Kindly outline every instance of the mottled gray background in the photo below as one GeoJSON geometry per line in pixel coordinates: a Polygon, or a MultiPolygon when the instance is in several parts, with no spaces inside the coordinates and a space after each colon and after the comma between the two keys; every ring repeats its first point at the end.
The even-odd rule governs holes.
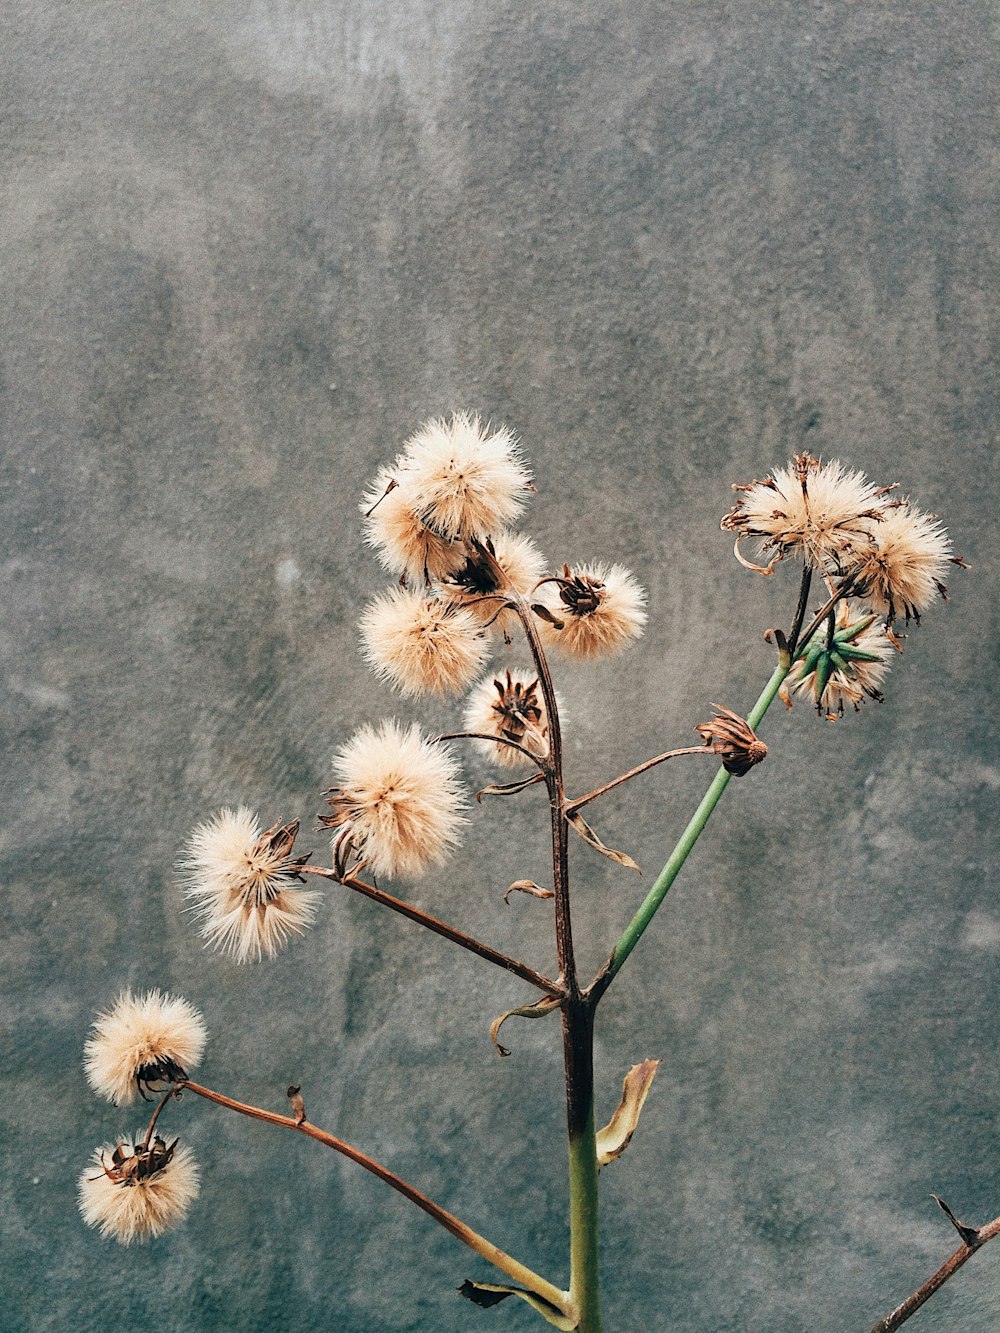
{"type": "MultiPolygon", "coordinates": [[[[445,730],[455,715],[444,706],[405,707],[364,673],[353,626],[381,577],[360,542],[356,503],[369,476],[428,415],[466,406],[510,423],[524,438],[539,484],[526,524],[553,559],[603,556],[630,564],[650,590],[650,630],[618,663],[563,671],[573,784],[583,790],[666,745],[688,742],[712,699],[746,710],[772,666],[760,631],[789,614],[794,576],[762,581],[738,568],[718,524],[730,487],[806,446],[902,484],[947,523],[975,569],[909,638],[882,707],[828,726],[804,707],[767,717],[768,765],[731,790],[659,918],[600,1012],[600,1110],[611,1111],[625,1067],[647,1055],[665,1061],[629,1155],[603,1177],[607,1327],[615,1333],[861,1331],[932,1271],[956,1241],[927,1192],[979,1223],[999,1211],[997,1038],[1000,912],[986,882],[998,777],[992,740],[994,376],[990,361],[996,7],[987,0],[474,4],[472,0],[8,1],[0,6],[3,181],[3,798],[3,1328],[14,1330],[529,1330],[526,1307],[475,1311],[453,1289],[491,1271],[383,1186],[313,1145],[189,1100],[170,1114],[204,1164],[204,1192],[187,1225],[150,1247],[123,1251],[85,1229],[75,1209],[75,1180],[95,1144],[135,1123],[89,1093],[79,1063],[90,1018],[125,985],[169,987],[204,1010],[212,1035],[201,1073],[210,1084],[282,1110],[285,1084],[304,1084],[311,1118],[372,1151],[515,1253],[561,1276],[566,1238],[558,1025],[520,1024],[507,1062],[491,1053],[487,1023],[526,988],[335,888],[316,928],[271,965],[242,969],[202,948],[181,915],[173,863],[191,825],[226,802],[311,825],[333,750],[359,722],[393,712],[445,730]]],[[[406,889],[418,902],[546,968],[548,905],[497,899],[512,877],[545,877],[542,801],[535,793],[481,810],[448,874],[406,889]]],[[[695,760],[607,799],[594,823],[654,875],[708,775],[695,760]]],[[[641,897],[641,882],[581,849],[574,855],[581,954],[596,965],[641,897]]],[[[1000,1317],[1000,1248],[982,1254],[914,1322],[921,1330],[994,1330],[1000,1317]]]]}

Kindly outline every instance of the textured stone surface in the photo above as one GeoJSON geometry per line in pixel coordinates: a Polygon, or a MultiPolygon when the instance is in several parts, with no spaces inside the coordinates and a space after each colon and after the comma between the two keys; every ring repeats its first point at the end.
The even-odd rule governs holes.
{"type": "MultiPolygon", "coordinates": [[[[444,730],[447,708],[406,709],[364,673],[353,622],[381,577],[360,545],[355,502],[373,471],[427,415],[465,406],[509,422],[523,435],[539,484],[526,526],[552,556],[623,559],[650,589],[650,631],[620,663],[564,672],[573,778],[582,790],[667,744],[687,742],[712,699],[746,709],[771,668],[761,629],[788,616],[795,579],[758,580],[738,567],[718,526],[733,481],[761,474],[803,445],[895,480],[944,518],[976,568],[910,638],[880,708],[829,726],[804,709],[767,718],[768,765],[732,789],[657,921],[601,1010],[598,1059],[602,1109],[611,1110],[626,1066],[647,1055],[665,1060],[632,1148],[604,1177],[607,1328],[710,1333],[864,1329],[928,1274],[953,1245],[928,1190],[974,1222],[999,1211],[997,1038],[1000,911],[986,884],[998,782],[991,708],[995,376],[988,319],[994,248],[995,8],[986,2],[794,3],[471,4],[469,0],[38,3],[0,6],[2,79],[3,696],[2,1213],[6,1329],[443,1330],[534,1327],[528,1309],[472,1310],[453,1289],[486,1268],[381,1186],[313,1146],[188,1101],[170,1113],[204,1163],[204,1194],[187,1225],[148,1249],[123,1252],[83,1228],[74,1182],[94,1145],[134,1124],[89,1094],[78,1061],[91,1016],[124,986],[163,985],[201,1006],[211,1027],[205,1081],[280,1109],[287,1082],[303,1083],[311,1117],[374,1152],[499,1242],[558,1277],[566,1244],[557,1027],[523,1023],[503,1063],[488,1049],[488,1020],[525,993],[500,974],[334,890],[316,929],[269,966],[241,970],[201,948],[180,914],[173,862],[190,826],[226,802],[310,824],[333,749],[359,721],[412,712],[444,730]]],[[[429,908],[547,968],[543,902],[497,903],[511,878],[546,875],[539,799],[480,811],[450,874],[405,890],[429,908]]],[[[594,823],[654,874],[706,779],[696,762],[609,798],[594,823]]],[[[580,952],[595,965],[640,899],[640,881],[576,854],[580,952]]],[[[986,1250],[919,1318],[928,1331],[997,1327],[1000,1255],[986,1250]]]]}

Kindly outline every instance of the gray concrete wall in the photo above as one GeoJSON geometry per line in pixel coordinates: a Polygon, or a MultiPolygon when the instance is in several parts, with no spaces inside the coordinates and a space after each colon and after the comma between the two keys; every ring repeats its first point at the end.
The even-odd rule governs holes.
{"type": "MultiPolygon", "coordinates": [[[[746,710],[772,666],[760,631],[788,615],[795,579],[758,580],[738,567],[718,526],[730,487],[807,447],[902,485],[946,522],[974,568],[910,638],[880,707],[828,726],[804,708],[767,717],[768,764],[731,791],[656,923],[601,1010],[598,1057],[601,1109],[610,1111],[626,1066],[649,1055],[665,1061],[631,1150],[604,1178],[607,1327],[705,1333],[863,1330],[927,1275],[954,1244],[929,1190],[976,1223],[999,1211],[997,1031],[1000,911],[987,883],[995,808],[993,521],[995,370],[991,367],[996,9],[984,1],[470,4],[470,0],[8,3],[0,6],[2,78],[3,682],[5,928],[0,934],[5,1329],[443,1330],[534,1327],[527,1308],[474,1311],[453,1288],[487,1269],[380,1185],[316,1147],[188,1101],[170,1114],[204,1164],[204,1194],[185,1227],[147,1249],[124,1252],[83,1228],[74,1183],[92,1147],[133,1123],[88,1092],[79,1055],[92,1015],[125,985],[168,987],[197,1003],[211,1027],[205,1081],[280,1109],[288,1081],[304,1084],[311,1117],[379,1155],[494,1239],[559,1276],[566,1240],[557,1027],[523,1023],[504,1063],[488,1047],[488,1021],[525,992],[494,971],[333,888],[316,929],[269,966],[241,969],[202,948],[180,914],[174,861],[191,825],[226,802],[311,824],[333,750],[359,722],[394,712],[446,729],[447,707],[406,708],[365,674],[353,629],[360,604],[382,581],[360,542],[356,503],[372,471],[428,415],[464,406],[508,422],[524,437],[539,487],[525,526],[552,557],[624,560],[650,589],[650,629],[620,663],[563,671],[573,781],[583,789],[691,733],[713,699],[746,710]]],[[[542,809],[533,794],[481,811],[448,874],[409,889],[418,902],[544,967],[541,902],[497,903],[510,878],[545,875],[542,809]]],[[[600,810],[600,830],[654,874],[705,781],[694,768],[653,774],[600,810]]],[[[580,850],[574,859],[582,957],[596,964],[640,899],[641,883],[580,850]]],[[[921,1330],[991,1330],[1000,1307],[1000,1252],[985,1252],[920,1317],[921,1330]]]]}

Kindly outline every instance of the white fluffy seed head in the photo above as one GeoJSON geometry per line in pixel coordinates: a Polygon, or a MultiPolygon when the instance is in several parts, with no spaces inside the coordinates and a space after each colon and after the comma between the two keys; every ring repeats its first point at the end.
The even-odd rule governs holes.
{"type": "Polygon", "coordinates": [[[487,641],[474,616],[453,602],[429,593],[396,588],[378,597],[368,604],[359,623],[366,657],[378,676],[387,680],[407,696],[430,694],[440,695],[463,689],[478,675],[487,657],[487,641]]]}
{"type": "Polygon", "coordinates": [[[545,585],[542,602],[560,623],[561,628],[546,620],[540,620],[541,633],[546,642],[574,657],[585,659],[609,655],[620,651],[642,634],[647,617],[644,607],[646,598],[644,591],[629,571],[623,566],[593,563],[564,567],[562,577],[545,585]]]}
{"type": "Polygon", "coordinates": [[[199,1171],[193,1155],[186,1146],[178,1145],[163,1168],[145,1177],[112,1178],[120,1174],[114,1166],[112,1156],[117,1146],[124,1148],[127,1162],[144,1139],[141,1130],[134,1139],[122,1145],[104,1145],[95,1151],[91,1162],[81,1175],[78,1184],[79,1207],[87,1225],[99,1228],[102,1237],[111,1237],[126,1245],[136,1241],[147,1241],[173,1227],[184,1218],[199,1192],[199,1171]]]}
{"type": "Polygon", "coordinates": [[[181,863],[185,897],[208,945],[229,954],[240,964],[273,956],[294,935],[301,934],[313,922],[322,894],[299,888],[295,877],[300,861],[290,854],[298,823],[262,831],[258,820],[247,806],[236,809],[224,809],[194,830],[187,844],[187,858],[181,863]]]}
{"type": "Polygon", "coordinates": [[[473,551],[463,568],[442,583],[442,594],[471,614],[481,626],[490,626],[495,633],[512,636],[519,623],[516,612],[503,606],[502,595],[503,588],[510,587],[528,600],[545,573],[545,560],[540,550],[530,538],[516,532],[504,531],[490,541],[490,551],[507,581],[498,579],[485,561],[473,551]]]}
{"type": "Polygon", "coordinates": [[[900,616],[917,619],[937,597],[946,594],[942,580],[953,550],[948,534],[934,517],[924,513],[907,503],[886,510],[881,521],[869,523],[869,541],[858,545],[846,572],[854,575],[854,591],[878,615],[890,623],[900,616]]]}
{"type": "Polygon", "coordinates": [[[364,726],[334,755],[333,765],[337,784],[328,798],[333,813],[323,821],[339,830],[337,838],[349,837],[356,855],[380,877],[417,876],[433,864],[439,864],[458,840],[460,826],[467,822],[460,812],[463,803],[458,766],[446,747],[427,741],[417,725],[405,728],[389,719],[376,726],[364,726]]]}
{"type": "Polygon", "coordinates": [[[398,460],[395,469],[382,469],[360,505],[365,518],[365,539],[375,550],[382,565],[392,574],[405,576],[417,583],[445,578],[463,566],[468,555],[464,540],[447,538],[434,530],[417,514],[409,489],[400,485],[397,479],[402,463],[398,460]]]}
{"type": "Polygon", "coordinates": [[[188,1001],[153,990],[136,995],[125,989],[110,1010],[98,1015],[84,1049],[84,1066],[88,1082],[97,1093],[118,1104],[131,1103],[148,1084],[170,1082],[182,1077],[199,1062],[208,1036],[201,1015],[188,1001]]]}
{"type": "Polygon", "coordinates": [[[435,419],[423,425],[406,443],[395,472],[400,491],[412,509],[428,527],[445,539],[491,537],[510,524],[524,508],[531,480],[512,433],[504,425],[491,430],[477,415],[458,413],[447,419],[435,419]]]}
{"type": "MultiPolygon", "coordinates": [[[[508,670],[495,676],[489,676],[474,688],[469,697],[463,721],[464,730],[512,741],[542,758],[548,753],[548,716],[536,673],[523,670],[508,670]]],[[[531,766],[531,759],[511,746],[486,740],[477,740],[472,743],[485,757],[503,767],[516,768],[531,766]]]]}
{"type": "Polygon", "coordinates": [[[831,574],[840,572],[857,543],[867,543],[871,515],[880,511],[880,491],[859,471],[849,470],[836,460],[825,463],[804,453],[763,481],[739,488],[740,498],[721,524],[739,537],[759,537],[761,554],[772,562],[760,572],[769,572],[775,562],[789,555],[801,557],[809,566],[831,574]]]}

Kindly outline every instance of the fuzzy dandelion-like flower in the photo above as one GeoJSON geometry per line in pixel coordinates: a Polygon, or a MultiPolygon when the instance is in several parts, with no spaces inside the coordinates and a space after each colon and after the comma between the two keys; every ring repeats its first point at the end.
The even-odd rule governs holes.
{"type": "MultiPolygon", "coordinates": [[[[503,676],[489,677],[476,686],[469,698],[463,721],[464,730],[511,741],[542,758],[548,753],[548,717],[537,676],[531,672],[507,670],[503,676]]],[[[529,757],[509,745],[476,739],[475,748],[488,758],[503,766],[514,768],[529,765],[531,761],[529,757]]]]}
{"type": "Polygon", "coordinates": [[[188,842],[186,859],[183,864],[186,898],[208,944],[229,954],[240,964],[261,959],[262,955],[273,956],[293,935],[300,934],[312,923],[322,894],[297,887],[301,868],[309,856],[294,857],[292,851],[299,827],[298,821],[261,831],[259,821],[247,807],[224,809],[194,830],[188,842]]]}
{"type": "Polygon", "coordinates": [[[542,628],[545,639],[572,656],[585,659],[618,652],[641,635],[647,618],[644,608],[646,594],[631,573],[621,565],[585,564],[571,568],[565,565],[562,575],[547,579],[546,583],[557,590],[557,600],[549,596],[543,604],[548,612],[542,619],[542,628]]]}
{"type": "Polygon", "coordinates": [[[465,688],[481,671],[487,655],[487,642],[474,616],[457,604],[432,594],[397,588],[375,599],[367,606],[360,623],[365,655],[378,675],[398,688],[404,695],[441,694],[465,688]]]}
{"type": "Polygon", "coordinates": [[[523,509],[530,487],[530,478],[512,433],[504,425],[493,429],[483,424],[478,416],[459,412],[448,419],[435,419],[423,425],[405,444],[395,475],[403,495],[423,522],[443,538],[450,539],[492,536],[510,524],[523,509]]]}
{"type": "Polygon", "coordinates": [[[200,1060],[208,1035],[201,1015],[187,1000],[152,990],[138,996],[125,989],[110,1010],[98,1015],[84,1049],[84,1065],[88,1082],[97,1093],[118,1104],[129,1103],[154,1085],[184,1079],[200,1060]]]}
{"type": "Polygon", "coordinates": [[[848,705],[859,711],[861,702],[866,698],[882,702],[880,687],[894,655],[894,648],[884,629],[871,614],[865,615],[855,606],[842,602],[838,608],[834,634],[830,640],[826,625],[820,628],[804,648],[788,679],[791,692],[782,690],[787,705],[791,707],[791,695],[810,696],[818,711],[833,720],[843,715],[848,705]]]}
{"type": "Polygon", "coordinates": [[[923,513],[907,502],[886,512],[881,522],[871,525],[870,540],[856,548],[853,560],[846,571],[852,578],[852,591],[890,625],[899,615],[916,621],[938,595],[946,597],[946,590],[942,578],[947,564],[953,560],[950,537],[934,516],[923,513]]]}
{"type": "Polygon", "coordinates": [[[508,637],[519,623],[517,613],[503,604],[503,592],[511,588],[524,598],[529,598],[545,573],[545,560],[540,550],[531,539],[521,534],[507,531],[484,543],[485,551],[472,549],[463,568],[450,576],[442,585],[443,594],[467,611],[483,626],[489,626],[508,637]]]}
{"type": "Polygon", "coordinates": [[[411,488],[402,487],[396,479],[401,463],[394,469],[383,469],[364,498],[361,506],[365,519],[365,539],[373,547],[382,565],[391,573],[424,582],[443,579],[463,567],[467,557],[467,549],[464,541],[443,536],[428,525],[417,511],[411,497],[411,488]]]}
{"type": "Polygon", "coordinates": [[[459,827],[467,822],[460,812],[462,801],[458,765],[446,749],[425,739],[417,724],[405,729],[393,720],[385,720],[378,727],[364,726],[334,757],[334,769],[338,785],[327,794],[332,813],[319,817],[325,826],[339,829],[334,846],[340,849],[346,840],[359,860],[376,874],[391,878],[400,874],[417,876],[433,863],[439,863],[457,842],[459,827]]]}
{"type": "Polygon", "coordinates": [[[199,1192],[199,1171],[191,1150],[175,1141],[169,1145],[158,1135],[147,1145],[141,1130],[133,1140],[105,1145],[95,1151],[92,1161],[78,1179],[79,1208],[87,1225],[99,1228],[101,1236],[114,1238],[124,1245],[153,1238],[174,1226],[184,1218],[199,1192]]]}
{"type": "Polygon", "coordinates": [[[722,528],[737,533],[736,554],[744,565],[767,575],[782,558],[798,554],[809,566],[830,573],[839,573],[858,545],[868,545],[872,522],[878,522],[889,507],[879,503],[891,488],[877,488],[859,471],[849,470],[837,461],[824,463],[804,452],[766,479],[733,488],[741,494],[738,502],[722,521],[722,528]],[[770,562],[765,566],[754,565],[740,553],[740,542],[747,537],[759,537],[761,554],[770,562]]]}

